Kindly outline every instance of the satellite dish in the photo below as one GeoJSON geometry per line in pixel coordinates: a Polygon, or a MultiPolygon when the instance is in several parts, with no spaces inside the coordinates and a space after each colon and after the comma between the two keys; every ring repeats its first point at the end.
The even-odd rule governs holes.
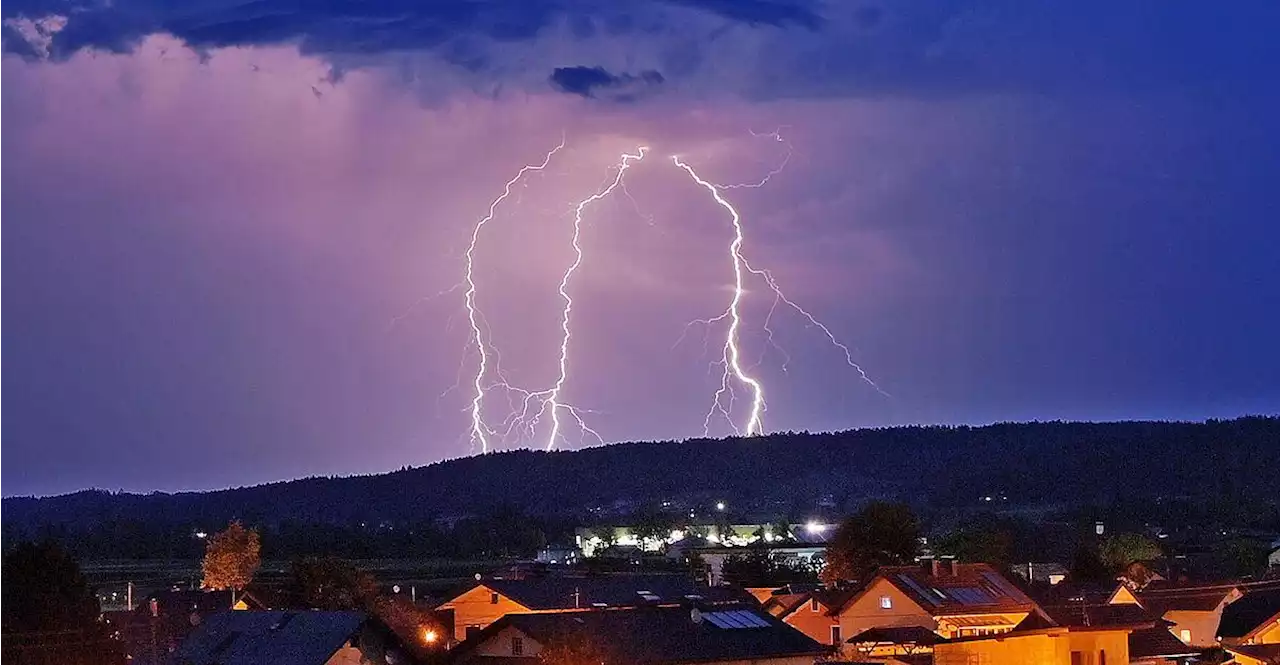
{"type": "Polygon", "coordinates": [[[401,587],[397,584],[392,587],[392,591],[397,594],[401,592],[401,587]]]}
{"type": "Polygon", "coordinates": [[[691,621],[695,624],[701,624],[703,620],[702,612],[697,608],[693,608],[690,612],[690,617],[691,621]]]}
{"type": "Polygon", "coordinates": [[[483,576],[479,573],[475,573],[474,577],[476,581],[481,581],[483,576]]]}

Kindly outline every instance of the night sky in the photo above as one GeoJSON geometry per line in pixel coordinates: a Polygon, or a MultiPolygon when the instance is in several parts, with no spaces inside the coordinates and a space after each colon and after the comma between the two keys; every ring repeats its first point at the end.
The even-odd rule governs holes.
{"type": "MultiPolygon", "coordinates": [[[[765,187],[724,190],[743,216],[744,253],[841,339],[887,397],[863,382],[819,331],[785,308],[773,314],[775,350],[760,327],[774,299],[759,279],[748,283],[742,310],[744,362],[766,387],[768,431],[1036,419],[1198,419],[1280,411],[1280,2],[1137,2],[691,0],[478,2],[145,0],[18,0],[3,3],[3,495],[51,494],[91,487],[142,491],[215,488],[318,474],[372,473],[470,454],[468,392],[476,361],[458,284],[472,228],[512,176],[566,139],[548,167],[514,187],[475,251],[477,299],[509,379],[536,388],[555,380],[561,302],[555,289],[569,260],[572,205],[605,185],[622,151],[652,150],[626,174],[626,189],[587,209],[582,234],[583,262],[573,281],[573,336],[564,395],[606,442],[698,437],[718,383],[723,324],[681,335],[688,320],[717,316],[731,297],[730,217],[669,160],[674,153],[719,184],[757,180],[791,156],[765,187]]],[[[571,427],[563,449],[594,443],[571,427]]],[[[731,434],[728,422],[712,418],[711,435],[731,434]]],[[[497,446],[542,446],[542,435],[497,446]]],[[[506,400],[485,402],[499,420],[506,400]]]]}

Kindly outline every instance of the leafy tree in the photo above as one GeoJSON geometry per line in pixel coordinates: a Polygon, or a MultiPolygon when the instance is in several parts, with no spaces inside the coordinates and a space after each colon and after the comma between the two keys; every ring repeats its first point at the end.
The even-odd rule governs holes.
{"type": "Polygon", "coordinates": [[[920,523],[908,505],[900,503],[873,502],[843,522],[836,531],[826,550],[826,564],[820,576],[825,583],[845,580],[865,580],[878,566],[909,563],[913,560],[919,549],[920,523]]]}
{"type": "Polygon", "coordinates": [[[664,543],[671,533],[675,525],[674,519],[669,515],[653,511],[648,511],[638,516],[635,525],[631,531],[643,542],[647,540],[664,543]]]}
{"type": "Polygon", "coordinates": [[[2,660],[6,663],[61,663],[69,665],[123,664],[125,660],[122,645],[109,635],[107,626],[99,621],[98,602],[74,559],[56,543],[47,541],[40,544],[25,542],[19,544],[3,558],[2,622],[4,635],[2,660]]]}
{"type": "Polygon", "coordinates": [[[992,518],[978,518],[963,525],[939,539],[935,549],[940,552],[956,556],[960,561],[989,563],[999,568],[1006,568],[1010,562],[1013,550],[1015,537],[1013,526],[992,518]]]}
{"type": "Polygon", "coordinates": [[[1120,533],[1109,538],[1100,545],[1099,555],[1104,565],[1113,573],[1119,573],[1133,562],[1146,562],[1159,558],[1162,554],[1161,548],[1151,539],[1140,534],[1132,533],[1120,533]]]}
{"type": "Polygon", "coordinates": [[[1114,581],[1114,574],[1102,560],[1097,549],[1086,544],[1082,544],[1074,551],[1070,573],[1072,581],[1078,583],[1102,583],[1114,581]]]}
{"type": "Polygon", "coordinates": [[[332,557],[310,557],[293,561],[291,568],[293,589],[299,599],[306,607],[324,610],[366,610],[373,607],[378,597],[378,586],[376,580],[369,574],[358,569],[350,562],[332,557]]]}
{"type": "Polygon", "coordinates": [[[261,564],[260,552],[261,546],[257,530],[244,528],[239,521],[232,521],[227,528],[209,538],[202,566],[203,578],[202,587],[218,590],[229,589],[236,591],[242,590],[251,581],[261,564]]]}
{"type": "Polygon", "coordinates": [[[539,655],[539,662],[543,665],[603,665],[620,662],[609,657],[607,650],[580,634],[567,634],[551,640],[544,646],[539,655]]]}
{"type": "Polygon", "coordinates": [[[783,558],[763,547],[750,547],[745,554],[735,554],[725,558],[722,564],[722,576],[726,582],[745,587],[776,587],[798,582],[813,582],[816,578],[813,572],[801,566],[793,566],[783,558]]]}

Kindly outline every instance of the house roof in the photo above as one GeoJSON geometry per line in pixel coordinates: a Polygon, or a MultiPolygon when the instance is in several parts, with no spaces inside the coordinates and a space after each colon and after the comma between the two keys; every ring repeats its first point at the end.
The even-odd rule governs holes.
{"type": "Polygon", "coordinates": [[[626,662],[633,665],[651,665],[707,661],[754,660],[823,654],[827,649],[804,634],[755,607],[741,604],[716,606],[704,612],[681,607],[647,607],[611,610],[524,614],[508,614],[456,649],[458,662],[473,663],[469,651],[508,627],[513,627],[544,646],[564,641],[582,640],[605,651],[625,655],[626,662]]]}
{"type": "Polygon", "coordinates": [[[934,616],[977,613],[1027,611],[1037,606],[1030,598],[988,564],[957,564],[953,566],[942,566],[937,576],[923,566],[902,566],[882,567],[877,572],[877,577],[883,578],[909,597],[923,609],[934,616]]]}
{"type": "Polygon", "coordinates": [[[850,638],[846,642],[856,644],[890,644],[901,645],[905,644],[924,645],[931,645],[939,643],[942,639],[939,635],[926,628],[918,626],[903,626],[899,627],[879,627],[865,630],[850,638]]]}
{"type": "Polygon", "coordinates": [[[819,588],[805,593],[775,595],[765,604],[765,608],[779,618],[784,618],[810,603],[811,600],[817,600],[824,609],[824,614],[828,616],[837,616],[846,603],[858,594],[859,589],[841,588],[819,588]],[[781,611],[776,610],[781,607],[781,611]]]}
{"type": "Polygon", "coordinates": [[[1280,620],[1280,589],[1268,589],[1259,591],[1251,591],[1225,608],[1217,631],[1218,638],[1243,638],[1260,627],[1274,621],[1280,620]]]}
{"type": "Polygon", "coordinates": [[[1161,616],[1170,611],[1212,611],[1219,607],[1230,594],[1237,589],[1233,586],[1213,586],[1211,587],[1176,587],[1145,590],[1136,594],[1140,602],[1155,615],[1161,616]]]}
{"type": "Polygon", "coordinates": [[[609,607],[629,607],[650,604],[668,604],[696,600],[704,602],[737,602],[750,599],[749,593],[725,587],[706,587],[682,575],[617,575],[589,577],[565,577],[559,576],[522,579],[499,579],[485,580],[480,584],[532,610],[590,608],[602,604],[609,607]]]}
{"type": "Polygon", "coordinates": [[[1227,650],[1232,653],[1246,656],[1260,661],[1264,663],[1280,663],[1280,644],[1265,644],[1261,645],[1245,645],[1226,647],[1227,650]]]}
{"type": "Polygon", "coordinates": [[[1197,655],[1201,650],[1186,645],[1180,640],[1163,624],[1159,624],[1146,628],[1136,629],[1129,634],[1128,643],[1131,658],[1152,658],[1163,657],[1167,658],[1197,655]]]}
{"type": "Polygon", "coordinates": [[[771,596],[762,606],[762,609],[780,618],[783,618],[789,615],[809,600],[810,594],[806,593],[796,593],[794,594],[784,594],[771,596]]]}
{"type": "Polygon", "coordinates": [[[262,663],[272,663],[276,665],[322,665],[360,629],[367,617],[358,612],[296,611],[229,611],[210,616],[183,642],[175,653],[172,662],[182,665],[256,665],[262,663]]]}
{"type": "Polygon", "coordinates": [[[1079,604],[1041,605],[1044,611],[1056,624],[1070,626],[1132,626],[1151,625],[1160,619],[1139,605],[1126,603],[1122,604],[1079,604]]]}

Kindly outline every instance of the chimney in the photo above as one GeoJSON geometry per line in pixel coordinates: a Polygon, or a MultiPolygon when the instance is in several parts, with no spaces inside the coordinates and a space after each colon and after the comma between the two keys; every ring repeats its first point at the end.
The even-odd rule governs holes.
{"type": "Polygon", "coordinates": [[[959,572],[959,564],[958,559],[953,557],[948,559],[949,568],[949,572],[951,576],[957,576],[959,572]]]}
{"type": "Polygon", "coordinates": [[[936,576],[939,571],[939,563],[937,559],[931,555],[927,556],[921,557],[920,562],[921,569],[923,574],[936,576]]]}

